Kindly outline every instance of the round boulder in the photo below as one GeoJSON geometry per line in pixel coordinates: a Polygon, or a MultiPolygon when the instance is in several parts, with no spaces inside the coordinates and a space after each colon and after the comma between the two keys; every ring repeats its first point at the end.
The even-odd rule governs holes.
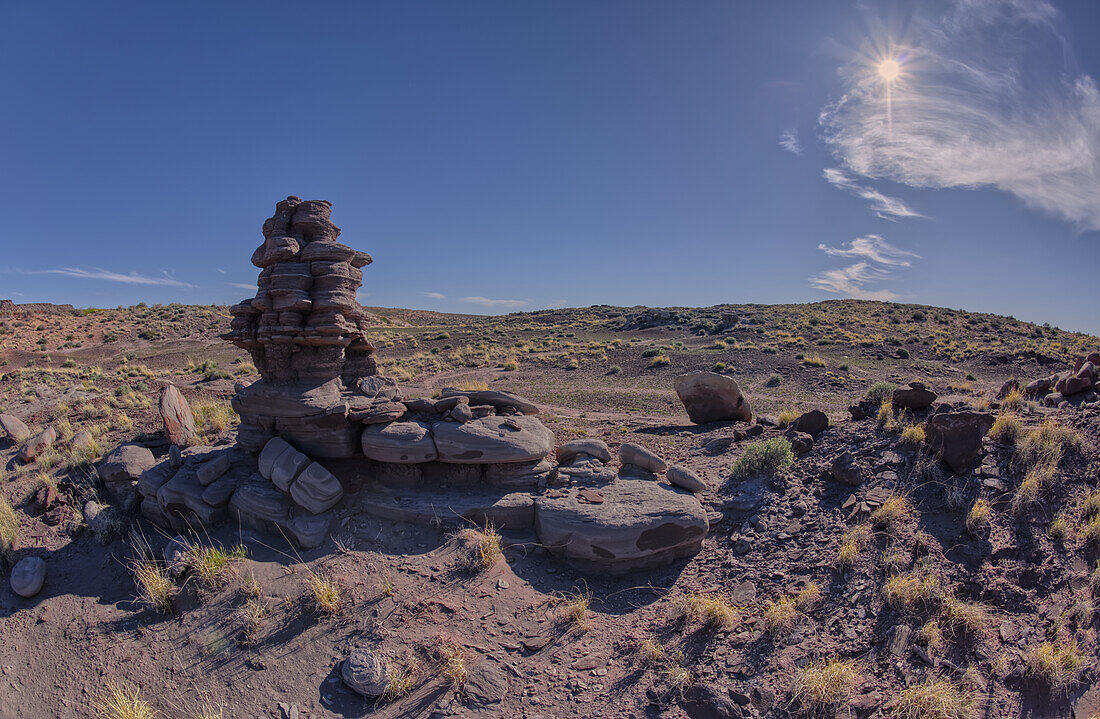
{"type": "Polygon", "coordinates": [[[41,589],[44,583],[46,568],[44,560],[38,557],[26,557],[17,562],[11,571],[10,584],[14,592],[20,596],[26,598],[34,597],[41,589]]]}
{"type": "Polygon", "coordinates": [[[718,421],[750,421],[752,416],[748,401],[742,394],[738,384],[730,377],[715,373],[698,371],[678,376],[675,381],[675,390],[692,422],[699,424],[718,421]]]}
{"type": "Polygon", "coordinates": [[[344,662],[341,671],[341,676],[345,684],[354,691],[361,695],[372,698],[379,697],[384,693],[388,683],[388,672],[385,660],[374,650],[369,647],[357,647],[344,662]]]}

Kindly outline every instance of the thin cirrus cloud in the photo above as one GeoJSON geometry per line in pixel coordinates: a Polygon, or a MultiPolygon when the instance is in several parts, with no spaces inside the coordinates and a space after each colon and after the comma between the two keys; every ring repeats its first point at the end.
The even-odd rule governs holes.
{"type": "Polygon", "coordinates": [[[898,295],[890,290],[874,289],[869,285],[888,280],[895,269],[911,267],[911,259],[919,259],[918,254],[897,247],[887,242],[880,235],[866,235],[834,248],[820,243],[817,248],[830,256],[857,259],[855,263],[843,268],[831,269],[809,278],[810,283],[813,287],[837,294],[858,299],[889,300],[897,299],[898,295]]]}
{"type": "Polygon", "coordinates": [[[100,280],[126,284],[147,285],[155,285],[188,288],[195,288],[195,285],[172,278],[165,274],[161,276],[148,276],[133,272],[126,274],[116,272],[100,268],[90,267],[85,268],[75,267],[60,267],[51,269],[27,272],[27,274],[53,274],[82,279],[100,280]]]}
{"type": "Polygon", "coordinates": [[[871,187],[860,184],[851,176],[838,168],[824,168],[823,177],[833,186],[851,193],[867,201],[873,213],[880,218],[895,221],[900,218],[923,217],[920,213],[910,208],[900,199],[886,195],[871,187]]]}
{"type": "Polygon", "coordinates": [[[438,300],[442,300],[447,297],[442,293],[436,292],[424,292],[423,295],[428,298],[438,300]]]}
{"type": "Polygon", "coordinates": [[[785,130],[780,136],[779,146],[792,154],[799,155],[803,154],[803,148],[798,136],[797,130],[793,129],[785,130]]]}
{"type": "Polygon", "coordinates": [[[460,298],[462,302],[468,303],[490,308],[517,308],[526,305],[528,301],[513,299],[492,299],[478,296],[460,298]]]}
{"type": "Polygon", "coordinates": [[[896,54],[903,66],[888,98],[871,59],[863,58],[843,68],[844,94],[818,117],[828,146],[846,169],[860,176],[891,179],[917,188],[995,188],[1013,195],[1028,205],[1085,230],[1100,230],[1100,91],[1094,78],[1076,71],[1069,44],[1059,27],[1064,19],[1047,0],[957,0],[922,5],[900,40],[896,54]]]}

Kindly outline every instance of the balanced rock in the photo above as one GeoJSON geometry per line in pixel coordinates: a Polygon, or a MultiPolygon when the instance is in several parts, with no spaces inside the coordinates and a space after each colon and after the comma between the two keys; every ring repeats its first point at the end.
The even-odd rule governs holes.
{"type": "Polygon", "coordinates": [[[25,557],[15,564],[11,571],[10,584],[14,592],[25,599],[35,596],[43,587],[46,571],[46,566],[44,560],[38,557],[25,557]]]}
{"type": "Polygon", "coordinates": [[[791,423],[791,427],[796,431],[808,434],[814,437],[829,428],[829,420],[827,415],[823,412],[819,410],[811,410],[801,415],[791,423]]]}
{"type": "Polygon", "coordinates": [[[19,450],[18,456],[22,461],[27,462],[33,461],[55,443],[57,436],[55,429],[51,425],[36,435],[25,441],[19,450]]]}
{"type": "Polygon", "coordinates": [[[445,463],[470,464],[528,462],[542,459],[553,449],[554,436],[537,418],[528,416],[487,416],[464,423],[432,422],[431,430],[440,461],[445,463]]]}
{"type": "Polygon", "coordinates": [[[588,569],[617,574],[664,565],[678,559],[698,553],[709,528],[706,514],[695,495],[663,483],[622,476],[598,490],[602,500],[599,504],[583,498],[578,491],[559,496],[543,495],[536,498],[535,524],[540,541],[551,552],[588,569]]]}
{"type": "Polygon", "coordinates": [[[160,412],[165,428],[165,433],[170,443],[183,448],[190,446],[196,437],[196,429],[192,413],[187,401],[176,386],[169,384],[164,388],[160,400],[160,412]]]}
{"type": "Polygon", "coordinates": [[[964,410],[960,411],[936,413],[929,418],[926,424],[926,439],[929,447],[940,455],[953,471],[957,473],[969,469],[982,445],[982,440],[994,424],[995,418],[991,413],[964,410]]]}
{"type": "Polygon", "coordinates": [[[668,467],[666,477],[671,484],[694,493],[700,493],[706,490],[707,485],[696,473],[686,468],[676,465],[668,467]]]}
{"type": "Polygon", "coordinates": [[[371,647],[357,647],[344,662],[341,671],[341,676],[345,684],[354,691],[363,696],[374,698],[381,696],[385,692],[389,679],[386,661],[371,647]]]}
{"type": "Polygon", "coordinates": [[[668,469],[668,464],[664,459],[647,449],[637,444],[631,443],[625,443],[620,446],[619,455],[622,463],[632,465],[653,473],[660,473],[668,469]]]}
{"type": "Polygon", "coordinates": [[[603,440],[592,438],[575,440],[563,443],[557,450],[557,459],[559,464],[567,464],[575,457],[580,454],[584,454],[594,457],[602,462],[606,463],[611,461],[611,453],[607,445],[603,440]]]}
{"type": "Polygon", "coordinates": [[[730,377],[715,373],[698,371],[678,376],[675,381],[675,389],[692,422],[699,424],[718,421],[736,420],[747,422],[751,420],[751,410],[737,383],[730,377]]]}
{"type": "Polygon", "coordinates": [[[364,429],[361,439],[362,450],[365,456],[376,461],[401,464],[411,464],[435,461],[439,455],[428,425],[424,422],[413,420],[380,425],[370,425],[364,429]]]}
{"type": "Polygon", "coordinates": [[[31,432],[25,423],[13,415],[4,413],[0,413],[0,428],[13,442],[18,443],[25,441],[30,436],[31,432]]]}
{"type": "Polygon", "coordinates": [[[895,388],[892,397],[892,403],[895,409],[923,410],[931,406],[936,400],[938,395],[925,387],[923,383],[915,381],[909,383],[909,387],[905,388],[901,387],[895,388]]]}

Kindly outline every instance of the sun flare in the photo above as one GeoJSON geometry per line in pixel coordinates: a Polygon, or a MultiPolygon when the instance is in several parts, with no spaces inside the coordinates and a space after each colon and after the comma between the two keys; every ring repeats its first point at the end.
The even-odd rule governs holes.
{"type": "Polygon", "coordinates": [[[892,82],[900,76],[901,70],[900,65],[897,60],[891,59],[886,59],[879,63],[877,69],[878,75],[886,82],[892,82]]]}

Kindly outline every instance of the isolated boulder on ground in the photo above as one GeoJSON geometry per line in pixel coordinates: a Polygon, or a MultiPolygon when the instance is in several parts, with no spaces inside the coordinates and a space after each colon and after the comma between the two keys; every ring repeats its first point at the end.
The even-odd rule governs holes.
{"type": "Polygon", "coordinates": [[[34,460],[53,445],[57,439],[57,435],[54,428],[50,426],[24,442],[24,444],[20,447],[18,455],[21,460],[25,462],[29,462],[34,460]]]}
{"type": "Polygon", "coordinates": [[[105,483],[124,482],[136,482],[146,470],[152,467],[156,461],[151,451],[145,447],[136,444],[128,443],[117,447],[106,455],[97,466],[98,473],[105,483]]]}
{"type": "Polygon", "coordinates": [[[857,461],[851,452],[845,451],[833,460],[830,467],[831,474],[834,479],[848,485],[855,486],[862,484],[864,475],[862,466],[857,461]]]}
{"type": "Polygon", "coordinates": [[[370,698],[380,697],[385,691],[389,680],[387,662],[372,647],[358,647],[351,652],[341,668],[341,676],[345,684],[358,694],[370,698]]]}
{"type": "Polygon", "coordinates": [[[805,433],[815,437],[825,430],[829,428],[829,420],[827,415],[823,412],[819,410],[811,410],[797,417],[790,425],[795,431],[805,433]]]}
{"type": "Polygon", "coordinates": [[[921,382],[915,381],[909,383],[908,387],[896,387],[892,396],[892,403],[895,409],[907,409],[917,411],[929,408],[936,400],[938,395],[930,390],[921,382]]]}
{"type": "Polygon", "coordinates": [[[32,434],[25,423],[13,415],[0,413],[0,428],[13,442],[18,443],[25,441],[32,434]]]}
{"type": "Polygon", "coordinates": [[[194,440],[196,434],[196,430],[192,413],[187,401],[176,386],[169,384],[163,390],[160,401],[160,412],[169,442],[182,448],[190,446],[194,440]]]}
{"type": "Polygon", "coordinates": [[[1039,396],[1048,394],[1054,386],[1054,380],[1048,377],[1035,380],[1028,384],[1025,389],[1025,393],[1029,396],[1039,396]]]}
{"type": "Polygon", "coordinates": [[[675,390],[692,422],[699,424],[718,421],[751,421],[752,414],[748,401],[742,394],[738,384],[730,377],[715,373],[697,371],[678,376],[675,381],[675,390]]]}
{"type": "Polygon", "coordinates": [[[25,599],[35,596],[42,589],[46,573],[46,566],[44,560],[38,557],[25,557],[15,564],[11,571],[10,584],[14,592],[25,599]]]}
{"type": "Polygon", "coordinates": [[[930,449],[939,454],[952,470],[957,473],[969,469],[981,447],[982,440],[994,423],[995,419],[991,413],[963,410],[959,411],[936,413],[928,419],[925,429],[927,443],[930,449]]]}
{"type": "Polygon", "coordinates": [[[803,456],[807,454],[812,450],[814,443],[814,439],[812,435],[808,433],[798,431],[792,428],[787,430],[784,435],[790,443],[792,451],[796,456],[803,456]]]}

